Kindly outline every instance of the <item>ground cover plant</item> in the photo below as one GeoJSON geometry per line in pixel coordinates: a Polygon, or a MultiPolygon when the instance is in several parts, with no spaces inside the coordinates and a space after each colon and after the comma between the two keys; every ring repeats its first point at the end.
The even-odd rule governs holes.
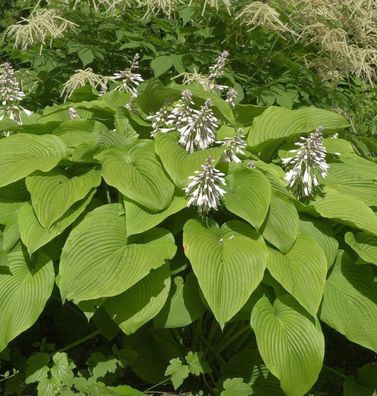
{"type": "MultiPolygon", "coordinates": [[[[309,91],[301,96],[286,80],[273,100],[255,92],[240,64],[250,55],[225,45],[234,36],[214,31],[224,25],[231,33],[242,20],[247,38],[256,44],[258,37],[284,40],[280,35],[293,34],[281,4],[272,10],[255,1],[234,10],[230,1],[185,3],[164,1],[145,4],[120,1],[52,2],[10,10],[4,37],[16,42],[4,45],[0,79],[0,388],[3,395],[137,395],[141,394],[244,395],[372,395],[376,393],[377,307],[376,275],[377,255],[377,165],[373,159],[374,139],[370,124],[364,123],[366,137],[355,134],[357,120],[339,109],[332,111],[323,97],[323,108],[311,105],[321,98],[314,93],[319,76],[308,64],[299,72],[311,77],[305,86],[309,91]],[[91,53],[63,39],[78,29],[81,42],[89,25],[84,19],[107,21],[97,47],[90,43],[91,53]],[[112,34],[125,35],[118,26],[126,21],[137,30],[125,46],[126,57],[117,52],[118,42],[110,47],[112,34]],[[50,16],[48,30],[28,35],[29,18],[50,16]],[[158,34],[171,39],[175,52],[166,53],[158,34]],[[211,19],[210,30],[198,34],[201,18],[211,19]],[[51,74],[39,64],[47,55],[52,57],[51,74]],[[188,54],[191,45],[207,49],[203,55],[188,54]],[[21,74],[27,64],[32,83],[28,86],[21,74]],[[69,46],[77,58],[63,59],[69,46]],[[141,31],[143,25],[149,27],[147,39],[141,31]],[[16,23],[22,13],[27,22],[16,23]],[[8,60],[20,65],[20,73],[8,60]]],[[[336,69],[355,81],[367,77],[362,86],[372,95],[373,75],[350,70],[350,65],[336,69]]],[[[346,104],[357,84],[334,92],[324,83],[322,91],[346,104]]],[[[364,48],[368,38],[351,38],[348,45],[364,48]]],[[[277,67],[264,82],[280,84],[274,77],[277,67]]],[[[342,29],[349,27],[349,20],[345,18],[342,29]]],[[[364,95],[366,114],[369,103],[364,95]]],[[[364,15],[360,5],[357,16],[364,15]]]]}

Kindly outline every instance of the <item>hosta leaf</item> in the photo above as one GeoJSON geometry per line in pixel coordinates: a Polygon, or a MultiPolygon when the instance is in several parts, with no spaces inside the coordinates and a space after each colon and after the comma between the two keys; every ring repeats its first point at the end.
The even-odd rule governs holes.
{"type": "Polygon", "coordinates": [[[360,257],[362,259],[368,263],[371,263],[377,265],[377,237],[374,237],[364,232],[354,233],[348,231],[345,235],[345,241],[360,257]]]}
{"type": "Polygon", "coordinates": [[[164,210],[160,212],[151,212],[147,210],[147,208],[143,207],[132,201],[124,197],[124,202],[126,214],[126,221],[127,231],[129,235],[134,234],[141,233],[146,231],[154,227],[173,214],[174,214],[185,208],[187,203],[187,199],[183,196],[179,196],[175,195],[170,205],[164,210]]]}
{"type": "Polygon", "coordinates": [[[340,251],[331,273],[326,282],[324,297],[321,309],[321,320],[345,336],[351,341],[377,352],[377,288],[374,282],[374,275],[372,267],[367,265],[363,266],[358,266],[353,263],[350,257],[347,253],[340,251]]]}
{"type": "Polygon", "coordinates": [[[40,173],[26,178],[26,186],[31,195],[32,205],[39,222],[43,228],[48,229],[65,214],[71,206],[85,198],[92,189],[98,186],[101,182],[101,172],[94,170],[90,170],[81,175],[70,178],[61,171],[54,170],[46,174],[40,173]]]}
{"type": "Polygon", "coordinates": [[[260,172],[251,168],[250,170],[237,171],[231,174],[226,177],[226,189],[227,191],[224,197],[224,203],[226,208],[231,212],[237,215],[248,222],[257,229],[263,224],[268,211],[271,199],[271,186],[267,178],[260,172]]]}
{"type": "Polygon", "coordinates": [[[26,203],[21,208],[18,214],[18,223],[21,240],[27,248],[30,255],[31,255],[43,246],[58,236],[82,214],[91,201],[96,190],[92,190],[85,199],[73,205],[62,218],[48,229],[43,228],[38,221],[30,203],[26,203]]]}
{"type": "Polygon", "coordinates": [[[18,251],[7,254],[9,264],[9,274],[0,273],[0,315],[1,319],[0,334],[0,352],[4,349],[11,340],[24,331],[31,327],[38,318],[51,294],[54,283],[54,272],[53,263],[45,256],[39,256],[31,269],[31,264],[25,261],[22,251],[18,251]]]}
{"type": "Polygon", "coordinates": [[[232,221],[225,224],[220,228],[215,222],[206,226],[195,220],[189,220],[184,227],[183,243],[186,255],[189,259],[202,291],[218,322],[222,326],[234,316],[243,306],[262,279],[265,267],[266,250],[263,245],[244,233],[245,224],[237,221],[232,221]]]}
{"type": "Polygon", "coordinates": [[[273,193],[271,199],[270,208],[266,218],[265,222],[261,228],[260,231],[265,239],[279,249],[282,253],[286,253],[290,250],[296,239],[299,227],[299,219],[297,211],[293,203],[282,195],[273,193]]]}
{"type": "Polygon", "coordinates": [[[191,271],[185,280],[179,276],[175,277],[171,288],[170,295],[166,304],[154,320],[154,326],[158,328],[177,328],[189,325],[199,318],[205,311],[205,308],[200,297],[198,282],[191,271]]]}
{"type": "Polygon", "coordinates": [[[272,305],[267,297],[262,297],[255,305],[252,312],[251,321],[256,337],[259,351],[266,365],[280,381],[281,387],[287,396],[303,396],[312,386],[316,381],[321,369],[324,355],[324,338],[318,320],[312,318],[289,294],[280,295],[272,305]]]}
{"type": "Polygon", "coordinates": [[[55,167],[67,154],[67,147],[61,139],[52,135],[44,135],[40,136],[25,134],[17,134],[0,140],[0,187],[5,186],[23,178],[38,170],[46,172],[55,167]]]}
{"type": "Polygon", "coordinates": [[[348,376],[344,382],[343,385],[344,396],[375,396],[377,393],[377,365],[367,364],[357,370],[356,376],[348,376]]]}
{"type": "Polygon", "coordinates": [[[259,116],[255,118],[249,132],[248,140],[249,146],[257,146],[263,144],[267,144],[272,141],[305,134],[313,131],[318,127],[322,126],[326,129],[334,130],[343,129],[349,126],[348,122],[344,117],[339,114],[325,110],[312,107],[306,107],[295,110],[291,110],[280,107],[271,106],[259,116]]]}
{"type": "Polygon", "coordinates": [[[178,140],[174,133],[165,134],[159,133],[156,137],[155,149],[163,164],[165,169],[178,188],[185,188],[189,182],[188,177],[194,175],[194,171],[201,170],[201,166],[205,163],[208,157],[211,156],[215,159],[215,165],[219,160],[223,151],[223,148],[213,148],[199,151],[189,154],[182,146],[178,144],[178,140]]]}
{"type": "Polygon", "coordinates": [[[339,243],[333,235],[332,229],[325,221],[321,220],[313,219],[308,220],[300,220],[300,233],[307,235],[313,238],[320,246],[325,254],[327,260],[327,264],[328,268],[332,265],[336,257],[338,251],[339,243]]]}
{"type": "Polygon", "coordinates": [[[99,154],[96,158],[102,162],[103,168],[103,176],[107,183],[113,186],[129,199],[134,201],[152,211],[161,211],[167,208],[170,204],[173,198],[174,192],[174,186],[166,174],[162,166],[154,154],[154,142],[150,141],[141,143],[123,149],[108,149],[99,154]]]}
{"type": "Polygon", "coordinates": [[[269,249],[267,263],[267,267],[273,277],[312,315],[315,316],[318,310],[323,295],[327,271],[327,262],[325,254],[319,244],[312,238],[303,234],[299,234],[294,245],[288,254],[284,255],[274,249],[269,249]]]}
{"type": "Polygon", "coordinates": [[[119,214],[120,208],[118,204],[110,204],[98,208],[89,213],[86,217],[71,233],[66,242],[61,256],[59,285],[63,299],[70,299],[76,302],[95,299],[102,297],[111,297],[126,291],[147,275],[150,271],[163,265],[167,259],[171,259],[174,255],[176,250],[173,237],[168,231],[156,228],[142,235],[138,239],[133,237],[127,237],[126,222],[125,217],[119,214]]]}
{"type": "Polygon", "coordinates": [[[325,218],[334,219],[340,222],[377,236],[377,217],[369,207],[363,202],[349,195],[343,194],[333,189],[325,188],[325,196],[322,198],[318,198],[314,203],[314,207],[319,214],[325,218]]]}
{"type": "Polygon", "coordinates": [[[171,282],[170,273],[168,265],[165,265],[152,271],[135,285],[120,295],[107,299],[104,305],[105,309],[112,318],[126,334],[131,334],[138,330],[143,325],[157,315],[164,305],[168,296],[171,282]]]}

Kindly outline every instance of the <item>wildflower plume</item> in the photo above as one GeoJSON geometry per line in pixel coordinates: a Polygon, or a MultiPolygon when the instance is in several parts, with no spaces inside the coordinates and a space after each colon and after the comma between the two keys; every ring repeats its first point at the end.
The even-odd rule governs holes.
{"type": "Polygon", "coordinates": [[[227,93],[226,99],[225,101],[232,107],[234,107],[236,105],[237,93],[235,89],[230,87],[229,86],[227,93]]]}
{"type": "Polygon", "coordinates": [[[94,87],[100,86],[103,91],[106,86],[108,78],[104,76],[94,73],[90,67],[85,69],[80,69],[75,71],[75,72],[63,86],[63,89],[60,96],[65,96],[65,100],[71,96],[74,90],[78,88],[86,85],[90,85],[94,87]]]}
{"type": "Polygon", "coordinates": [[[187,187],[184,190],[189,199],[187,206],[193,205],[197,207],[200,214],[206,214],[211,210],[217,210],[226,191],[221,186],[225,186],[224,174],[214,167],[214,159],[210,156],[202,167],[202,171],[196,171],[194,176],[190,176],[189,179],[191,180],[187,187]]]}
{"type": "Polygon", "coordinates": [[[34,15],[32,15],[28,18],[23,18],[15,24],[10,26],[4,33],[5,37],[9,37],[14,39],[14,47],[24,50],[31,47],[36,43],[41,44],[41,49],[50,39],[50,44],[54,38],[61,38],[67,30],[77,27],[78,25],[66,19],[60,15],[58,10],[54,8],[49,9],[41,9],[36,11],[34,15]]]}
{"type": "Polygon", "coordinates": [[[294,144],[300,148],[290,151],[294,156],[283,159],[283,163],[288,170],[285,177],[289,187],[298,198],[307,197],[311,196],[314,192],[315,188],[319,186],[319,177],[323,178],[327,176],[329,166],[326,161],[326,149],[323,143],[323,128],[321,127],[316,129],[316,131],[310,134],[307,138],[301,137],[299,142],[294,144]]]}
{"type": "Polygon", "coordinates": [[[137,88],[141,82],[145,81],[144,80],[141,75],[137,72],[139,64],[140,55],[136,53],[130,66],[130,67],[113,75],[113,80],[120,80],[120,84],[115,88],[116,90],[130,92],[133,97],[137,97],[138,93],[137,88]]]}
{"type": "Polygon", "coordinates": [[[14,70],[11,64],[6,62],[0,66],[0,120],[6,117],[14,121],[19,124],[22,124],[21,114],[24,113],[28,116],[30,116],[31,112],[25,109],[18,104],[25,96],[24,92],[20,89],[19,84],[16,79],[14,74],[14,70]]]}

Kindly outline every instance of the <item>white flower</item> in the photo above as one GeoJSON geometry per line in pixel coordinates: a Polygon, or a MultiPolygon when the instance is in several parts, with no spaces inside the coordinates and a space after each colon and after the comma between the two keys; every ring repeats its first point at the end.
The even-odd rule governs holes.
{"type": "Polygon", "coordinates": [[[230,87],[229,87],[227,91],[226,102],[232,107],[234,107],[236,105],[237,93],[235,89],[230,87]]]}
{"type": "Polygon", "coordinates": [[[316,129],[316,131],[310,134],[307,138],[301,137],[301,142],[294,143],[300,148],[289,151],[294,154],[294,156],[283,159],[283,163],[288,170],[285,177],[289,187],[298,198],[307,197],[313,194],[315,188],[319,186],[319,177],[325,178],[328,172],[329,166],[326,161],[326,149],[323,143],[323,128],[321,127],[316,129]]]}
{"type": "Polygon", "coordinates": [[[219,141],[215,143],[220,143],[226,148],[222,156],[222,161],[227,162],[231,162],[240,163],[242,159],[239,159],[237,155],[245,155],[246,142],[244,141],[244,137],[239,130],[237,135],[233,137],[228,137],[223,140],[225,141],[219,141]]]}
{"type": "Polygon", "coordinates": [[[208,157],[207,161],[202,167],[203,171],[196,171],[194,176],[188,177],[191,181],[184,190],[186,194],[190,197],[187,206],[196,205],[200,214],[205,214],[212,210],[217,210],[226,191],[221,186],[225,184],[224,174],[213,166],[214,160],[212,157],[208,157]]]}
{"type": "Polygon", "coordinates": [[[217,59],[215,64],[212,65],[209,69],[209,74],[208,78],[211,80],[215,80],[224,76],[224,70],[227,59],[229,56],[229,52],[226,50],[224,50],[217,59]]]}
{"type": "Polygon", "coordinates": [[[138,94],[137,88],[144,80],[140,74],[136,72],[139,66],[139,61],[140,55],[136,53],[130,66],[130,67],[122,71],[118,72],[113,75],[113,80],[121,80],[120,84],[115,88],[117,90],[130,92],[135,98],[138,94]]]}
{"type": "Polygon", "coordinates": [[[77,110],[73,107],[69,107],[68,110],[68,115],[71,120],[78,119],[80,119],[80,116],[77,110]]]}
{"type": "Polygon", "coordinates": [[[19,105],[19,103],[25,96],[24,92],[20,89],[19,84],[16,79],[14,75],[14,70],[10,63],[5,62],[0,67],[0,121],[6,117],[14,121],[19,124],[22,124],[21,114],[24,113],[29,116],[33,113],[19,105]]]}
{"type": "Polygon", "coordinates": [[[192,94],[190,90],[186,90],[181,93],[181,98],[171,111],[167,118],[167,123],[174,126],[177,129],[184,126],[192,120],[195,114],[194,103],[192,99],[192,94]]]}
{"type": "Polygon", "coordinates": [[[176,127],[180,134],[179,143],[190,153],[197,149],[201,150],[205,149],[215,142],[215,132],[218,126],[218,121],[211,109],[212,100],[207,99],[200,110],[192,110],[193,115],[176,127]]]}
{"type": "Polygon", "coordinates": [[[170,113],[166,108],[162,108],[154,114],[148,116],[147,119],[151,120],[153,129],[151,132],[151,137],[155,137],[158,132],[160,132],[164,133],[172,131],[175,128],[171,127],[168,127],[168,117],[170,113]]]}

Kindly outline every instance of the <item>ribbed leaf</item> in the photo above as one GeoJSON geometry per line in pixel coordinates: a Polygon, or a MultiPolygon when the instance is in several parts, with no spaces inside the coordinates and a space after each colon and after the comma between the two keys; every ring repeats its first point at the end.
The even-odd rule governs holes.
{"type": "Polygon", "coordinates": [[[322,249],[325,254],[327,261],[327,265],[329,269],[334,261],[336,257],[338,250],[339,244],[334,236],[331,228],[325,221],[314,219],[308,220],[300,220],[300,233],[307,235],[313,238],[319,245],[322,249]]]}
{"type": "Polygon", "coordinates": [[[18,213],[18,223],[21,240],[27,248],[30,255],[31,255],[43,246],[58,236],[82,214],[91,201],[96,190],[92,190],[85,199],[73,205],[61,219],[48,229],[43,228],[38,221],[30,203],[25,203],[18,213]]]}
{"type": "Polygon", "coordinates": [[[135,332],[142,326],[157,315],[164,305],[167,299],[169,293],[171,281],[169,268],[168,264],[152,271],[135,285],[120,295],[107,299],[104,305],[104,307],[113,320],[117,323],[124,333],[131,334],[135,332]]]}
{"type": "Polygon", "coordinates": [[[293,203],[282,195],[273,193],[271,199],[270,208],[263,226],[261,227],[260,231],[265,239],[279,249],[282,253],[286,253],[290,250],[296,239],[299,227],[299,219],[297,211],[293,203]]]}
{"type": "Polygon", "coordinates": [[[55,167],[67,154],[67,148],[62,140],[55,136],[51,135],[44,135],[40,136],[25,134],[17,134],[0,140],[0,187],[5,186],[23,178],[38,170],[46,172],[55,167]]]}
{"type": "Polygon", "coordinates": [[[331,130],[344,129],[350,125],[345,118],[339,114],[324,110],[311,107],[301,108],[297,110],[291,110],[280,107],[271,106],[259,116],[255,118],[249,132],[248,139],[249,146],[257,146],[263,144],[267,144],[272,141],[305,134],[313,131],[320,126],[331,130]]]}
{"type": "Polygon", "coordinates": [[[135,234],[139,233],[144,232],[154,227],[173,214],[177,213],[185,207],[187,203],[187,199],[184,197],[175,195],[169,207],[161,212],[149,212],[146,208],[141,206],[134,202],[124,197],[124,202],[126,214],[126,221],[127,231],[129,235],[135,234]]]}
{"type": "Polygon", "coordinates": [[[363,266],[358,266],[353,263],[350,257],[347,253],[340,251],[331,273],[326,282],[324,297],[321,310],[321,320],[345,336],[351,341],[377,352],[377,288],[374,282],[374,275],[372,267],[367,265],[363,266]]]}
{"type": "Polygon", "coordinates": [[[224,224],[221,228],[215,223],[211,223],[206,226],[195,220],[189,220],[184,227],[183,243],[186,255],[189,259],[202,291],[218,322],[223,326],[228,321],[239,311],[262,280],[265,267],[266,250],[263,244],[251,238],[252,229],[248,235],[246,230],[251,230],[244,222],[232,221],[224,224]]]}
{"type": "Polygon", "coordinates": [[[134,237],[127,237],[126,222],[125,217],[119,214],[120,208],[118,204],[111,204],[100,207],[89,213],[86,217],[71,233],[66,242],[61,256],[59,285],[63,300],[68,299],[76,301],[91,300],[103,297],[110,297],[115,296],[129,289],[149,273],[153,269],[162,266],[166,260],[174,256],[176,249],[172,235],[168,231],[161,229],[154,229],[144,234],[140,235],[139,239],[134,237]]]}
{"type": "Polygon", "coordinates": [[[0,333],[0,352],[4,349],[11,340],[24,331],[31,327],[38,318],[51,294],[54,283],[54,272],[53,263],[45,256],[39,256],[32,270],[30,263],[26,263],[22,251],[18,251],[7,254],[9,264],[9,274],[0,273],[0,316],[1,320],[0,333]]]}
{"type": "Polygon", "coordinates": [[[191,271],[185,280],[179,276],[174,278],[174,282],[172,285],[168,300],[164,307],[154,320],[154,326],[158,328],[177,328],[187,326],[194,322],[196,320],[206,311],[200,297],[198,283],[192,272],[191,271]]]}
{"type": "Polygon", "coordinates": [[[198,151],[190,154],[179,144],[176,135],[171,133],[165,134],[160,133],[156,137],[155,149],[163,164],[165,169],[178,188],[185,188],[189,182],[188,177],[194,175],[194,171],[201,170],[201,165],[203,165],[208,157],[212,155],[216,164],[220,158],[224,148],[215,148],[198,151]]]}
{"type": "Polygon", "coordinates": [[[230,211],[248,222],[254,227],[258,229],[263,223],[268,211],[271,199],[271,186],[267,178],[260,172],[254,169],[246,170],[238,171],[231,174],[226,177],[226,188],[227,192],[224,197],[224,203],[226,208],[230,211]]]}
{"type": "Polygon", "coordinates": [[[314,203],[314,207],[320,215],[326,218],[334,219],[340,222],[377,236],[377,217],[369,207],[363,202],[349,195],[343,194],[333,189],[325,188],[325,196],[317,199],[314,203]]]}
{"type": "Polygon", "coordinates": [[[31,199],[34,211],[39,221],[43,228],[48,229],[57,221],[76,203],[84,199],[92,189],[98,186],[101,182],[101,173],[95,170],[91,170],[79,176],[70,178],[59,170],[53,170],[46,174],[40,173],[30,176],[26,178],[26,186],[31,195],[31,199]]]}
{"type": "Polygon", "coordinates": [[[115,187],[128,198],[147,208],[152,211],[161,211],[167,208],[170,204],[173,198],[174,192],[174,186],[166,174],[162,166],[154,154],[154,142],[148,141],[135,144],[130,147],[119,149],[114,148],[102,151],[96,158],[102,162],[103,166],[103,176],[107,183],[115,187]]]}
{"type": "Polygon", "coordinates": [[[286,256],[273,249],[269,249],[267,263],[267,267],[273,277],[314,317],[317,312],[323,295],[327,271],[327,264],[326,257],[322,249],[314,239],[304,234],[299,234],[294,245],[286,256]]]}
{"type": "Polygon", "coordinates": [[[321,370],[324,354],[324,338],[318,320],[312,318],[289,294],[280,295],[272,305],[267,297],[262,297],[253,308],[251,319],[251,323],[255,333],[259,350],[266,365],[280,381],[281,387],[287,396],[303,396],[312,386],[316,381],[321,370]]]}
{"type": "Polygon", "coordinates": [[[362,259],[368,263],[371,263],[377,265],[377,238],[363,232],[355,233],[349,232],[345,234],[345,241],[360,257],[362,259]]]}

